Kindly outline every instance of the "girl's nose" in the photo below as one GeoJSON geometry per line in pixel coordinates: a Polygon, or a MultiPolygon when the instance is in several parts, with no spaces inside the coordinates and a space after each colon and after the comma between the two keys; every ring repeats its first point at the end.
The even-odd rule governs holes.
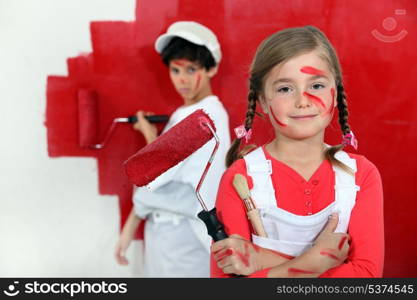
{"type": "Polygon", "coordinates": [[[311,100],[307,95],[306,93],[301,92],[297,92],[295,105],[296,105],[297,108],[301,108],[308,107],[311,105],[311,100]]]}

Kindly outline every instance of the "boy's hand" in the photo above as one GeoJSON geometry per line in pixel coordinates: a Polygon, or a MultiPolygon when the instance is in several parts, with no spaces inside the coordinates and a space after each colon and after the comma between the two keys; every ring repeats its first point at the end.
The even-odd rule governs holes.
{"type": "Polygon", "coordinates": [[[234,234],[223,240],[217,242],[212,245],[211,250],[213,253],[218,267],[222,269],[225,274],[249,275],[262,269],[259,263],[258,256],[259,251],[257,247],[250,242],[238,235],[234,234]]]}
{"type": "Polygon", "coordinates": [[[136,114],[138,121],[132,125],[134,128],[142,133],[147,143],[148,144],[152,142],[157,138],[158,134],[158,133],[156,125],[150,123],[145,117],[145,116],[154,115],[153,113],[141,111],[138,111],[136,114]]]}
{"type": "Polygon", "coordinates": [[[127,250],[130,245],[130,244],[133,239],[134,235],[134,231],[124,230],[123,230],[120,236],[119,240],[116,245],[114,254],[117,262],[121,265],[128,265],[128,261],[125,255],[127,250]]]}
{"type": "Polygon", "coordinates": [[[347,258],[350,246],[349,245],[350,235],[343,233],[333,233],[338,224],[338,213],[333,213],[325,227],[316,239],[314,245],[314,247],[321,256],[326,259],[326,263],[330,269],[331,268],[338,266],[344,262],[347,258]]]}

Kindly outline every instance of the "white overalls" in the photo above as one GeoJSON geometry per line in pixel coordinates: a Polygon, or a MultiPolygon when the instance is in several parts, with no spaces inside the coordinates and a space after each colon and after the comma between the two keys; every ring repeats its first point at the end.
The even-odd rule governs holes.
{"type": "MultiPolygon", "coordinates": [[[[246,163],[248,175],[253,179],[253,187],[251,191],[251,195],[259,210],[264,227],[268,237],[266,238],[257,236],[252,234],[252,239],[253,243],[261,247],[271,249],[292,256],[298,256],[311,247],[314,241],[326,224],[330,214],[334,212],[339,212],[339,222],[335,232],[339,232],[346,233],[350,218],[351,211],[355,204],[356,200],[356,194],[359,189],[355,184],[355,177],[349,174],[337,166],[332,166],[335,173],[335,201],[322,210],[312,215],[302,216],[291,213],[278,207],[275,195],[275,191],[271,180],[272,166],[271,161],[267,159],[261,146],[244,157],[246,163]]],[[[336,158],[356,172],[356,160],[350,158],[346,152],[340,151],[335,154],[336,158]]]]}

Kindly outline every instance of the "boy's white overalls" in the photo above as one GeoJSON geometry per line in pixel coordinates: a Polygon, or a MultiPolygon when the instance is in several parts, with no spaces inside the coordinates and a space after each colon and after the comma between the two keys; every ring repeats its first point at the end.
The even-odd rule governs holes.
{"type": "MultiPolygon", "coordinates": [[[[296,215],[278,207],[271,178],[272,170],[271,160],[267,160],[261,146],[244,157],[246,163],[248,176],[252,177],[253,183],[253,187],[251,191],[251,196],[260,212],[261,218],[268,237],[266,238],[257,236],[252,234],[252,239],[253,243],[261,247],[271,249],[292,256],[298,256],[313,245],[314,241],[326,224],[329,216],[332,212],[339,212],[339,222],[335,232],[341,232],[346,233],[350,218],[351,211],[355,204],[356,200],[356,194],[359,189],[355,184],[355,176],[348,173],[337,166],[332,166],[335,173],[335,201],[319,212],[317,213],[305,216],[296,215]]],[[[336,158],[356,172],[356,160],[349,157],[346,152],[340,151],[335,154],[336,158]]]]}

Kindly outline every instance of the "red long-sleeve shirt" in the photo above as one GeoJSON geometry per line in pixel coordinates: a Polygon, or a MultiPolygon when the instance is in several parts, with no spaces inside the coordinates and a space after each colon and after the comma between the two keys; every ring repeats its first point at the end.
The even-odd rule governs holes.
{"type": "MultiPolygon", "coordinates": [[[[357,167],[355,178],[356,185],[360,186],[356,199],[356,203],[352,211],[348,229],[351,239],[347,262],[325,272],[319,277],[382,277],[384,254],[383,192],[380,175],[376,167],[363,156],[347,153],[350,157],[356,159],[357,167]]],[[[324,161],[308,181],[287,165],[272,157],[264,148],[265,155],[272,163],[272,180],[278,207],[298,215],[306,215],[310,213],[316,213],[328,206],[334,199],[335,174],[329,161],[324,161]]],[[[247,174],[245,160],[239,159],[223,175],[219,188],[216,201],[216,207],[219,220],[224,224],[227,235],[238,234],[251,241],[251,226],[248,221],[243,203],[234,189],[232,183],[235,174],[239,173],[247,177],[250,189],[253,185],[252,180],[247,174]]],[[[230,277],[218,268],[211,254],[211,277],[230,277]]],[[[266,277],[267,269],[252,274],[247,277],[266,277]]]]}

